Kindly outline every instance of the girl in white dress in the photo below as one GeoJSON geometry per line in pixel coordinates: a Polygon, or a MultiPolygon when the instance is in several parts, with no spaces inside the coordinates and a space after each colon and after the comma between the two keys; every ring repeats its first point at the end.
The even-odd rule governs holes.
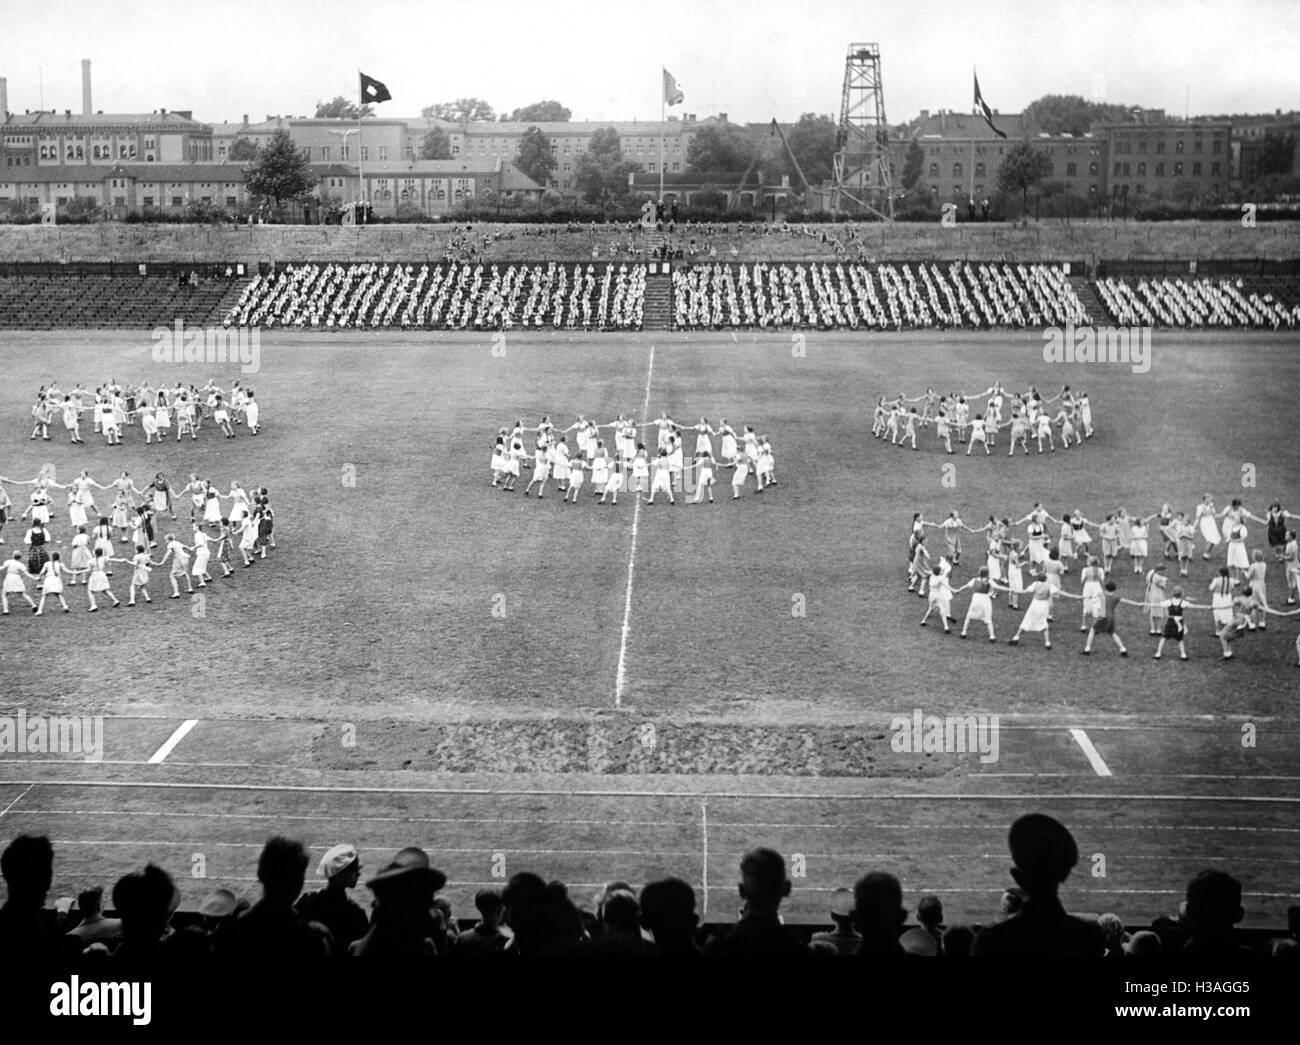
{"type": "Polygon", "coordinates": [[[163,555],[156,565],[161,566],[165,564],[170,557],[172,564],[169,574],[169,578],[173,591],[171,598],[180,598],[178,578],[183,578],[187,585],[188,592],[192,595],[194,590],[189,575],[190,558],[189,549],[185,546],[173,535],[169,535],[166,539],[166,547],[163,555]]]}
{"type": "Polygon", "coordinates": [[[3,573],[3,581],[0,585],[0,613],[7,616],[10,612],[8,602],[10,595],[20,595],[34,611],[37,605],[27,593],[25,585],[27,579],[35,579],[28,571],[21,551],[15,551],[10,559],[0,565],[0,573],[3,573]]]}
{"type": "Polygon", "coordinates": [[[1007,569],[1010,608],[1019,610],[1019,594],[1025,590],[1023,578],[1022,559],[1022,543],[1018,540],[1014,540],[1008,554],[1007,569]]]}
{"type": "Polygon", "coordinates": [[[1210,493],[1205,493],[1201,503],[1197,505],[1194,522],[1198,527],[1205,542],[1205,548],[1202,556],[1202,560],[1209,560],[1213,552],[1222,541],[1216,520],[1216,512],[1210,493]]]}
{"type": "Polygon", "coordinates": [[[739,499],[749,473],[749,466],[746,460],[738,457],[730,466],[735,469],[732,480],[733,499],[739,499]]]}
{"type": "Polygon", "coordinates": [[[220,521],[223,516],[220,504],[220,496],[209,480],[205,483],[204,498],[204,509],[203,522],[208,525],[219,525],[220,521]]]}
{"type": "Polygon", "coordinates": [[[592,467],[579,458],[570,462],[570,474],[569,487],[561,501],[568,501],[572,497],[571,503],[577,504],[578,495],[585,480],[585,470],[592,467]]]}
{"type": "Polygon", "coordinates": [[[93,558],[90,550],[90,541],[84,523],[78,529],[71,542],[71,556],[69,573],[71,577],[71,583],[75,586],[81,573],[88,573],[93,562],[93,558]]]}
{"type": "Polygon", "coordinates": [[[1228,539],[1226,563],[1233,583],[1237,583],[1249,567],[1245,542],[1247,531],[1246,527],[1240,522],[1230,523],[1225,530],[1228,539]]]}
{"type": "Polygon", "coordinates": [[[1232,622],[1232,583],[1227,566],[1219,568],[1219,572],[1209,586],[1211,597],[1211,604],[1216,632],[1232,622]]]}
{"type": "Polygon", "coordinates": [[[636,446],[636,451],[632,461],[632,476],[629,488],[633,491],[639,493],[649,492],[649,466],[647,452],[643,443],[636,446]]]}
{"type": "Polygon", "coordinates": [[[217,393],[214,397],[213,408],[215,422],[220,430],[224,433],[226,438],[232,439],[236,437],[230,421],[229,410],[221,395],[217,393]]]}
{"type": "Polygon", "coordinates": [[[204,587],[213,579],[208,575],[207,568],[211,554],[211,540],[199,525],[195,525],[193,532],[193,540],[194,558],[191,570],[191,575],[197,582],[198,587],[204,587]]]}
{"type": "Polygon", "coordinates": [[[69,612],[69,608],[63,594],[63,582],[62,578],[65,571],[58,552],[54,552],[42,568],[37,578],[41,586],[41,592],[39,602],[35,611],[35,615],[42,615],[47,596],[53,595],[57,598],[64,612],[69,612]]]}
{"type": "Polygon", "coordinates": [[[70,434],[70,441],[75,444],[84,443],[79,430],[80,413],[78,403],[73,400],[71,395],[66,395],[62,404],[63,423],[70,434]]]}
{"type": "Polygon", "coordinates": [[[608,480],[610,461],[606,454],[603,441],[597,441],[595,453],[591,461],[591,480],[594,496],[602,493],[608,480]]]}
{"type": "Polygon", "coordinates": [[[107,517],[101,516],[98,523],[91,532],[91,542],[92,552],[101,551],[108,560],[112,561],[113,551],[111,526],[107,517]]]}
{"type": "Polygon", "coordinates": [[[507,473],[507,462],[505,440],[504,436],[499,435],[493,447],[490,467],[493,474],[491,485],[496,488],[507,473]]]}
{"type": "MultiPolygon", "coordinates": [[[[89,604],[89,612],[95,612],[98,608],[96,600],[96,595],[106,595],[115,608],[122,605],[112,591],[109,583],[107,570],[109,562],[101,552],[96,552],[95,558],[90,571],[87,593],[89,604]]],[[[115,560],[125,562],[126,560],[115,560]]]]}
{"type": "Polygon", "coordinates": [[[718,434],[709,423],[706,418],[702,416],[697,424],[693,426],[697,434],[695,453],[697,457],[702,451],[711,457],[713,449],[711,440],[711,436],[718,434]]]}
{"type": "Polygon", "coordinates": [[[612,497],[611,503],[616,505],[618,491],[624,487],[624,463],[620,460],[615,462],[602,491],[599,503],[606,504],[606,497],[612,497]]]}
{"type": "Polygon", "coordinates": [[[151,444],[157,435],[157,441],[161,442],[154,408],[145,401],[138,409],[141,425],[146,438],[146,445],[151,444]]]}
{"type": "Polygon", "coordinates": [[[1045,577],[1041,576],[1031,586],[1031,602],[1013,637],[1009,640],[1009,644],[1015,645],[1019,643],[1021,634],[1025,632],[1043,632],[1045,648],[1051,649],[1049,617],[1051,606],[1052,592],[1045,577]]]}
{"type": "Polygon", "coordinates": [[[562,433],[556,442],[548,451],[551,461],[551,469],[557,484],[557,489],[562,493],[566,492],[569,480],[570,464],[569,450],[566,436],[562,433]]]}
{"type": "Polygon", "coordinates": [[[932,568],[932,574],[929,580],[928,601],[927,609],[919,624],[925,626],[932,612],[938,610],[945,634],[950,634],[951,605],[954,592],[947,578],[938,564],[932,568]]]}
{"type": "Polygon", "coordinates": [[[131,561],[133,569],[131,582],[129,589],[128,606],[134,606],[137,589],[142,594],[146,603],[153,602],[147,589],[150,578],[150,572],[154,565],[147,551],[143,545],[137,545],[131,561]]]}
{"type": "Polygon", "coordinates": [[[1145,568],[1145,562],[1149,552],[1149,517],[1145,518],[1134,518],[1131,523],[1130,530],[1131,539],[1129,549],[1135,575],[1142,575],[1145,568]]]}
{"type": "Polygon", "coordinates": [[[1081,632],[1087,632],[1091,624],[1101,619],[1105,613],[1104,571],[1100,567],[1095,556],[1089,556],[1086,564],[1081,572],[1082,590],[1082,607],[1081,632]]]}
{"type": "Polygon", "coordinates": [[[251,435],[255,436],[260,433],[260,404],[254,400],[254,393],[250,390],[246,395],[244,410],[245,420],[251,435]]]}
{"type": "Polygon", "coordinates": [[[707,493],[708,503],[714,503],[712,488],[715,482],[714,470],[715,462],[710,452],[697,448],[693,465],[695,470],[696,492],[691,503],[699,503],[707,493]]]}
{"type": "Polygon", "coordinates": [[[253,566],[253,552],[257,537],[257,523],[252,515],[245,517],[239,530],[240,536],[239,549],[244,560],[244,568],[253,566]]]}
{"type": "Polygon", "coordinates": [[[735,433],[724,417],[721,421],[718,432],[721,436],[721,460],[728,464],[733,463],[739,456],[738,447],[735,433]]]}

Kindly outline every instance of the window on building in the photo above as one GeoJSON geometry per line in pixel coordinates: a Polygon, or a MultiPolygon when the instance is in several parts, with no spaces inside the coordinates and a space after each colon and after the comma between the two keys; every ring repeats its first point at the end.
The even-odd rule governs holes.
{"type": "Polygon", "coordinates": [[[1193,148],[1194,153],[1203,153],[1203,140],[1197,139],[1194,143],[1193,148]]]}
{"type": "Polygon", "coordinates": [[[1141,177],[1146,175],[1146,166],[1145,162],[1139,162],[1137,165],[1137,175],[1141,177]]]}
{"type": "Polygon", "coordinates": [[[1212,163],[1211,168],[1211,175],[1217,176],[1221,174],[1221,163],[1216,161],[1212,163]]]}
{"type": "MultiPolygon", "coordinates": [[[[1066,163],[1066,176],[1073,176],[1077,175],[1077,163],[1073,162],[1066,163]]],[[[977,175],[984,173],[981,169],[982,165],[977,165],[977,175]]]]}
{"type": "Polygon", "coordinates": [[[237,197],[232,195],[226,195],[225,200],[226,206],[231,207],[237,206],[237,197]]]}
{"type": "Polygon", "coordinates": [[[1175,177],[1183,175],[1183,164],[1180,162],[1176,162],[1174,165],[1173,173],[1175,177]]]}
{"type": "Polygon", "coordinates": [[[340,148],[340,158],[342,161],[346,161],[350,160],[350,146],[346,145],[342,145],[340,148]]]}
{"type": "MultiPolygon", "coordinates": [[[[114,205],[119,208],[125,206],[125,196],[114,196],[114,205]]],[[[34,197],[32,202],[35,203],[37,202],[34,197]]]]}
{"type": "Polygon", "coordinates": [[[937,179],[939,176],[939,165],[936,163],[931,163],[929,175],[931,179],[937,179]]]}
{"type": "Polygon", "coordinates": [[[1184,141],[1180,139],[1181,140],[1176,141],[1175,149],[1176,153],[1182,154],[1185,150],[1185,145],[1184,141]]]}
{"type": "Polygon", "coordinates": [[[1089,172],[1090,176],[1097,176],[1099,172],[1099,164],[1094,161],[1089,163],[1089,172]]]}
{"type": "Polygon", "coordinates": [[[962,175],[962,163],[954,163],[952,169],[954,178],[960,178],[962,175]]]}
{"type": "Polygon", "coordinates": [[[1156,142],[1156,153],[1164,153],[1166,150],[1166,143],[1163,139],[1156,142]]]}
{"type": "Polygon", "coordinates": [[[388,157],[387,153],[388,151],[386,146],[381,146],[377,148],[379,153],[378,159],[381,161],[386,161],[388,157]]]}
{"type": "MultiPolygon", "coordinates": [[[[985,165],[982,161],[975,164],[975,177],[985,177],[985,165]]],[[[1073,163],[1069,166],[1073,167],[1073,163]]],[[[891,176],[892,174],[892,167],[891,169],[891,176]]]]}
{"type": "Polygon", "coordinates": [[[1147,150],[1147,142],[1144,138],[1138,142],[1138,154],[1146,154],[1147,150]]]}
{"type": "Polygon", "coordinates": [[[1144,186],[1141,182],[1136,185],[1136,195],[1142,195],[1144,191],[1144,186]]]}
{"type": "Polygon", "coordinates": [[[179,196],[171,196],[171,205],[174,207],[181,207],[183,204],[183,197],[179,196]]]}
{"type": "Polygon", "coordinates": [[[369,160],[369,147],[364,146],[360,146],[360,158],[362,162],[369,160]]]}
{"type": "Polygon", "coordinates": [[[1096,184],[1090,184],[1088,190],[1090,196],[1094,196],[1097,194],[1098,188],[1096,184]]]}
{"type": "Polygon", "coordinates": [[[1222,147],[1223,143],[1221,139],[1216,139],[1213,143],[1213,153],[1218,154],[1222,154],[1222,147]]]}
{"type": "Polygon", "coordinates": [[[1198,161],[1192,163],[1192,176],[1200,176],[1202,173],[1202,163],[1198,161]]]}
{"type": "Polygon", "coordinates": [[[1121,172],[1122,165],[1120,161],[1115,161],[1114,166],[1113,173],[1112,177],[1118,177],[1121,172]]]}
{"type": "Polygon", "coordinates": [[[154,206],[155,198],[152,196],[142,196],[142,202],[143,206],[148,207],[154,206]]]}

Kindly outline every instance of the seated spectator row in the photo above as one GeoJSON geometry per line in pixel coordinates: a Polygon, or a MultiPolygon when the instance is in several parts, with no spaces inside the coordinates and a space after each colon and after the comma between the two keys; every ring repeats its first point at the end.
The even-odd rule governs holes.
{"type": "Polygon", "coordinates": [[[1089,323],[1088,315],[1061,267],[1047,265],[950,263],[946,267],[931,263],[869,266],[861,264],[707,264],[674,271],[673,322],[678,329],[785,328],[810,327],[821,329],[880,329],[1029,327],[1089,323]]]}
{"type": "Polygon", "coordinates": [[[418,846],[403,849],[370,874],[365,883],[374,901],[366,910],[348,895],[361,882],[361,854],[347,842],[326,850],[315,867],[324,887],[303,894],[311,860],[303,843],[279,835],[266,842],[256,867],[261,896],[254,902],[219,888],[205,899],[195,925],[171,927],[180,896],[171,874],[153,863],[120,877],[110,892],[115,917],[104,916],[102,886],[87,882],[78,899],[77,916],[59,924],[45,906],[54,876],[55,851],[46,837],[20,835],[0,855],[8,899],[0,911],[0,950],[12,959],[37,963],[53,960],[187,963],[212,957],[235,961],[290,962],[345,957],[383,958],[608,956],[833,957],[1152,957],[1175,955],[1229,959],[1300,956],[1300,907],[1288,908],[1288,935],[1249,949],[1235,927],[1244,917],[1242,882],[1222,870],[1207,868],[1190,879],[1177,918],[1162,916],[1131,936],[1115,913],[1089,918],[1067,914],[1057,894],[1079,861],[1078,847],[1068,829],[1050,816],[1034,813],[1017,818],[1008,832],[1012,884],[985,925],[946,925],[939,897],[922,895],[916,905],[917,927],[910,928],[901,881],[887,870],[866,870],[852,886],[833,891],[825,908],[834,929],[806,937],[785,924],[780,909],[794,887],[781,854],[769,848],[750,849],[739,862],[738,893],[744,904],[737,922],[701,939],[695,889],[674,876],[637,887],[625,881],[608,883],[587,905],[563,884],[524,870],[497,889],[480,889],[474,899],[478,921],[460,933],[451,905],[438,894],[449,881],[418,846]]]}
{"type": "Polygon", "coordinates": [[[253,279],[224,319],[224,325],[297,328],[508,329],[513,327],[598,330],[640,330],[644,317],[645,266],[635,265],[604,266],[551,263],[546,265],[482,264],[411,265],[366,263],[350,265],[304,263],[253,279]]]}
{"type": "Polygon", "coordinates": [[[1300,302],[1288,304],[1268,292],[1262,294],[1247,290],[1243,279],[1138,279],[1134,285],[1122,278],[1107,278],[1095,282],[1097,293],[1113,318],[1121,325],[1192,328],[1207,327],[1294,328],[1300,319],[1300,302]]]}

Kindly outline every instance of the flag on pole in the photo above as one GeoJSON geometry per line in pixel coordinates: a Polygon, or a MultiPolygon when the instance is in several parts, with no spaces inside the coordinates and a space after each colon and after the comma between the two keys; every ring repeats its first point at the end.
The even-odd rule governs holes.
{"type": "Polygon", "coordinates": [[[992,111],[983,98],[980,88],[977,75],[974,75],[974,103],[989,127],[999,138],[1007,139],[1006,133],[998,129],[994,124],[992,111]]]}
{"type": "Polygon", "coordinates": [[[663,68],[663,101],[670,106],[681,103],[684,99],[684,95],[673,75],[663,68]]]}
{"type": "Polygon", "coordinates": [[[391,100],[391,95],[385,84],[360,72],[360,95],[362,104],[373,103],[380,103],[391,100]]]}

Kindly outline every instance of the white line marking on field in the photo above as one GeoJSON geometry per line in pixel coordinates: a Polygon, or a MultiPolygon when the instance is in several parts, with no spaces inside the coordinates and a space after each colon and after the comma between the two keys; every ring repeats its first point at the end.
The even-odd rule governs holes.
{"type": "Polygon", "coordinates": [[[29,786],[2,810],[0,810],[0,819],[5,815],[32,790],[35,784],[29,786]]]}
{"type": "MultiPolygon", "coordinates": [[[[630,630],[630,619],[637,538],[642,500],[640,492],[637,492],[634,508],[630,551],[628,565],[624,615],[622,624],[620,648],[616,676],[615,707],[621,707],[626,681],[626,656],[627,642],[630,630]]],[[[650,351],[642,417],[646,418],[648,414],[654,358],[654,346],[652,343],[650,351]]]]}
{"type": "Polygon", "coordinates": [[[1083,751],[1093,769],[1098,776],[1109,777],[1113,775],[1084,730],[1080,728],[1070,728],[1071,735],[1083,751]]]}
{"type": "Polygon", "coordinates": [[[708,834],[707,801],[701,801],[702,821],[703,856],[702,875],[702,913],[707,915],[708,907],[708,834]]]}
{"type": "Polygon", "coordinates": [[[183,722],[164,743],[148,760],[148,764],[161,764],[185,736],[198,724],[199,720],[191,719],[183,722]]]}
{"type": "Polygon", "coordinates": [[[583,788],[565,789],[404,787],[348,785],[340,786],[128,780],[0,780],[0,785],[76,788],[116,788],[317,794],[420,795],[499,798],[508,797],[695,799],[750,801],[907,802],[953,801],[963,803],[978,801],[1023,803],[1028,801],[1131,802],[1212,803],[1257,803],[1300,804],[1300,795],[1282,796],[1199,794],[1010,792],[1003,794],[979,792],[848,794],[816,793],[630,789],[626,790],[583,788]]]}

